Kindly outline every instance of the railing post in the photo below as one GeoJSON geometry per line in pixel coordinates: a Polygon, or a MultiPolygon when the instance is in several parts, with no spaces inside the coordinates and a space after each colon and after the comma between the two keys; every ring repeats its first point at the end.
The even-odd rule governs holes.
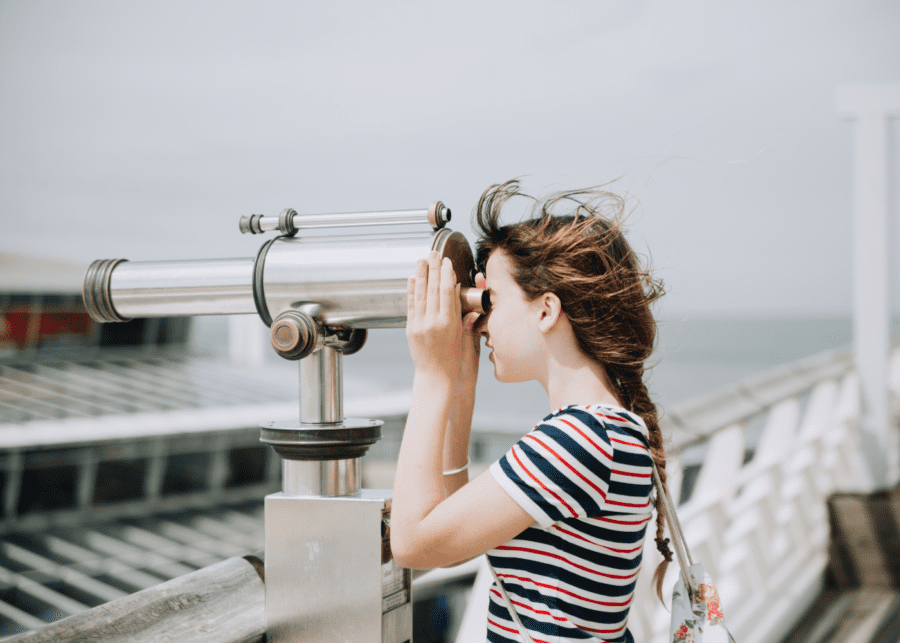
{"type": "Polygon", "coordinates": [[[744,455],[744,425],[739,423],[718,431],[711,439],[691,500],[685,505],[685,537],[698,560],[702,559],[707,570],[711,576],[717,576],[723,549],[722,537],[729,525],[730,517],[727,508],[729,502],[734,498],[744,455]],[[688,510],[688,504],[694,506],[688,510]]]}
{"type": "Polygon", "coordinates": [[[838,109],[840,116],[857,121],[855,179],[854,253],[854,302],[853,339],[856,363],[861,379],[865,413],[862,424],[863,442],[876,488],[891,487],[900,479],[900,458],[895,429],[890,425],[888,399],[888,356],[890,349],[889,325],[888,174],[887,120],[900,115],[900,87],[896,86],[841,87],[838,94],[838,109]]]}

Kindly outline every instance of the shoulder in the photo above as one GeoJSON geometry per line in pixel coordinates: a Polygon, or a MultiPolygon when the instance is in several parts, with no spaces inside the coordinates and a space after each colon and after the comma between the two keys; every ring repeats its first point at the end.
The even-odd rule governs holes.
{"type": "Polygon", "coordinates": [[[536,426],[534,430],[556,430],[566,433],[584,434],[599,438],[614,448],[617,444],[633,447],[646,447],[648,440],[648,431],[642,419],[638,416],[618,407],[596,404],[598,405],[571,405],[547,416],[536,426]]]}
{"type": "Polygon", "coordinates": [[[640,419],[616,407],[575,405],[561,409],[547,416],[491,467],[493,475],[508,493],[540,524],[545,527],[562,519],[600,516],[604,511],[614,510],[619,513],[635,513],[647,510],[650,488],[651,459],[642,441],[646,429],[640,419]]]}
{"type": "Polygon", "coordinates": [[[650,457],[647,428],[640,417],[623,409],[606,405],[572,405],[549,415],[525,438],[531,437],[531,441],[537,442],[545,437],[565,447],[570,454],[583,457],[588,454],[610,462],[625,462],[636,465],[645,464],[649,467],[650,457]]]}

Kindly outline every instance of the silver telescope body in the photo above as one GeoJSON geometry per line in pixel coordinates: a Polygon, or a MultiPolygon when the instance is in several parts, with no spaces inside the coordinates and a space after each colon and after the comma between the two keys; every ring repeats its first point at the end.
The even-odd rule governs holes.
{"type": "MultiPolygon", "coordinates": [[[[94,261],[85,276],[84,301],[93,319],[103,322],[125,321],[137,317],[153,317],[257,313],[268,326],[288,310],[305,310],[320,324],[364,329],[406,326],[407,278],[415,274],[416,262],[434,250],[451,259],[458,281],[463,285],[462,302],[464,311],[486,312],[489,304],[486,292],[472,288],[473,256],[468,242],[461,233],[442,228],[424,232],[361,232],[339,236],[280,236],[265,242],[255,258],[130,262],[121,259],[94,261]]],[[[393,213],[364,213],[360,215],[314,215],[307,217],[318,222],[317,227],[329,216],[341,225],[355,216],[358,223],[370,214],[406,214],[399,222],[408,223],[411,217],[404,211],[393,213]]],[[[428,210],[411,211],[427,218],[428,210]]]]}
{"type": "Polygon", "coordinates": [[[87,309],[97,322],[120,322],[139,317],[256,314],[270,327],[270,340],[278,355],[299,362],[300,395],[299,418],[262,423],[260,439],[282,457],[284,491],[265,496],[266,637],[270,643],[315,643],[337,639],[351,643],[409,643],[412,638],[412,583],[410,571],[398,566],[390,551],[391,490],[361,489],[361,458],[381,436],[382,421],[343,416],[342,357],[362,348],[368,328],[404,327],[407,319],[407,279],[416,273],[417,262],[433,250],[450,259],[461,286],[462,311],[489,312],[488,294],[472,284],[474,263],[470,245],[463,235],[443,227],[451,213],[440,201],[423,210],[319,215],[301,215],[289,208],[276,217],[252,215],[239,221],[242,233],[281,232],[261,246],[255,258],[135,262],[120,259],[94,261],[85,275],[83,296],[87,309]],[[427,224],[431,228],[412,232],[390,231],[389,224],[427,224]],[[336,228],[345,234],[303,236],[303,230],[336,228]]]}

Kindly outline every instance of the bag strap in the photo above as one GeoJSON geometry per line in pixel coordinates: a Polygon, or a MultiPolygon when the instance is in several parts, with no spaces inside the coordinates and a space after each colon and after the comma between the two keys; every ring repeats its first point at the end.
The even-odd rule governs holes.
{"type": "Polygon", "coordinates": [[[695,596],[699,595],[699,590],[694,581],[689,569],[693,562],[685,540],[673,501],[667,489],[663,484],[659,475],[655,461],[654,460],[652,476],[657,493],[662,500],[663,513],[666,520],[681,570],[682,576],[686,587],[691,594],[695,596]]]}
{"type": "Polygon", "coordinates": [[[511,616],[524,640],[527,643],[535,643],[527,630],[522,623],[516,611],[513,606],[510,598],[497,573],[486,554],[485,559],[509,611],[511,616]]]}
{"type": "MultiPolygon", "coordinates": [[[[698,595],[699,591],[688,568],[694,564],[686,543],[674,503],[666,487],[662,482],[655,461],[651,457],[653,483],[656,489],[658,497],[662,499],[663,514],[668,526],[685,585],[692,595],[698,595]]],[[[619,427],[646,445],[647,449],[652,450],[645,436],[639,432],[623,427],[619,427]]]]}

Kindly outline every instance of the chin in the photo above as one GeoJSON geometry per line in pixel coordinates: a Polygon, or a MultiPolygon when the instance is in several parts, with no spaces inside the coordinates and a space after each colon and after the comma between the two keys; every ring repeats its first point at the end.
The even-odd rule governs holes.
{"type": "Polygon", "coordinates": [[[503,369],[495,363],[494,368],[494,376],[497,381],[503,383],[520,383],[528,381],[530,378],[524,373],[516,369],[511,372],[507,369],[503,369]]]}
{"type": "Polygon", "coordinates": [[[494,362],[494,376],[497,381],[503,383],[511,383],[506,376],[507,375],[501,367],[494,362]]]}

